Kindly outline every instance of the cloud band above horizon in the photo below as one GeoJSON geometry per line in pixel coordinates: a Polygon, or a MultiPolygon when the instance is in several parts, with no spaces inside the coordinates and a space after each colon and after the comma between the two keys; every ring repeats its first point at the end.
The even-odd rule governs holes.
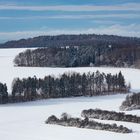
{"type": "Polygon", "coordinates": [[[49,1],[43,0],[36,2],[32,0],[30,1],[22,1],[22,3],[16,0],[6,0],[0,3],[0,42],[11,40],[17,40],[17,39],[33,37],[41,35],[46,35],[69,34],[81,34],[85,33],[90,34],[94,33],[99,34],[110,34],[123,36],[127,36],[140,37],[140,1],[136,0],[105,0],[107,1],[101,0],[90,1],[83,0],[82,3],[81,0],[73,1],[75,0],[67,1],[61,0],[59,5],[58,3],[60,0],[54,1],[49,1]],[[48,2],[52,2],[51,4],[48,2]]]}

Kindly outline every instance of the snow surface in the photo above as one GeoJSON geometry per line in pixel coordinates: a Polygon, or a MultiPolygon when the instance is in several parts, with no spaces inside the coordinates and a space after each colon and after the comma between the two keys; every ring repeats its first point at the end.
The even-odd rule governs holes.
{"type": "MultiPolygon", "coordinates": [[[[43,100],[31,102],[10,104],[4,105],[0,105],[0,140],[87,140],[85,139],[94,140],[103,140],[101,139],[109,140],[140,140],[140,124],[128,123],[124,122],[106,121],[101,122],[113,123],[117,123],[119,125],[123,125],[133,130],[133,133],[129,134],[123,134],[105,131],[76,128],[45,124],[45,120],[51,115],[53,114],[59,117],[64,111],[70,114],[74,117],[78,117],[83,109],[87,109],[91,108],[93,109],[97,108],[109,110],[119,111],[119,107],[124,99],[126,95],[109,95],[111,96],[89,97],[77,97],[73,98],[53,99],[43,100]]],[[[74,71],[82,73],[91,71],[91,72],[99,70],[101,72],[110,73],[114,74],[122,71],[126,79],[127,83],[131,81],[132,89],[136,91],[140,91],[140,84],[139,80],[140,70],[136,69],[118,68],[102,68],[94,67],[96,68],[91,67],[77,68],[39,68],[17,67],[13,67],[13,59],[17,54],[26,49],[0,49],[0,82],[6,83],[8,86],[8,90],[11,91],[11,85],[13,78],[17,77],[24,78],[29,76],[33,76],[35,75],[42,78],[46,75],[50,75],[49,74],[57,76],[65,72],[74,71]]],[[[136,110],[135,111],[127,112],[126,113],[130,114],[140,115],[140,111],[136,110]]]]}
{"type": "MultiPolygon", "coordinates": [[[[85,129],[70,127],[64,127],[62,126],[45,124],[45,120],[51,115],[53,114],[57,116],[58,117],[64,112],[66,112],[70,114],[74,117],[78,117],[83,109],[85,109],[94,108],[92,109],[98,108],[117,111],[119,110],[119,106],[124,99],[126,95],[109,95],[111,96],[89,97],[77,97],[73,98],[53,99],[43,100],[24,103],[18,103],[14,104],[2,105],[0,107],[0,139],[5,140],[87,140],[85,139],[92,140],[103,140],[101,139],[110,140],[139,140],[140,138],[140,124],[129,123],[123,122],[108,121],[104,121],[102,122],[116,123],[119,125],[123,125],[131,129],[133,129],[133,133],[127,134],[116,133],[107,131],[95,130],[85,129]]],[[[131,111],[133,112],[128,112],[128,113],[140,115],[140,111],[131,111]]]]}
{"type": "Polygon", "coordinates": [[[37,77],[44,78],[44,76],[51,74],[50,75],[60,76],[59,75],[64,73],[65,72],[79,72],[81,73],[86,72],[90,72],[88,71],[94,72],[98,70],[101,72],[108,73],[116,74],[117,73],[120,71],[122,71],[122,72],[125,77],[127,83],[131,82],[132,90],[135,91],[140,91],[140,81],[139,74],[140,76],[140,71],[139,69],[123,68],[112,68],[106,67],[108,68],[96,67],[92,67],[66,68],[54,68],[46,67],[48,68],[30,67],[14,67],[13,62],[13,60],[18,53],[23,51],[26,49],[0,49],[0,82],[6,83],[8,87],[8,91],[10,92],[11,90],[11,86],[12,82],[15,77],[25,78],[31,76],[32,78],[35,74],[37,77]]]}

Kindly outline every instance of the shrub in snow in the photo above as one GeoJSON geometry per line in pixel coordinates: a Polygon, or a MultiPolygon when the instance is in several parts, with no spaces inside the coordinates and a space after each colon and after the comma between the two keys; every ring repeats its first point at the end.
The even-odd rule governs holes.
{"type": "Polygon", "coordinates": [[[115,132],[122,133],[130,133],[133,131],[129,129],[121,125],[122,126],[118,126],[115,124],[105,124],[94,121],[90,121],[87,117],[85,119],[75,118],[71,118],[67,117],[67,114],[63,114],[61,118],[59,119],[53,115],[48,118],[46,122],[48,124],[55,124],[64,126],[68,126],[80,128],[94,129],[97,130],[103,130],[115,132]]]}
{"type": "Polygon", "coordinates": [[[127,110],[128,111],[129,110],[140,109],[140,93],[135,93],[131,95],[129,95],[127,96],[125,100],[124,102],[123,100],[121,107],[120,105],[120,110],[127,110]]]}
{"type": "Polygon", "coordinates": [[[71,118],[71,116],[70,115],[66,113],[62,113],[61,116],[62,121],[63,120],[67,120],[71,118]]]}
{"type": "Polygon", "coordinates": [[[59,121],[58,120],[56,116],[54,115],[51,116],[47,119],[45,123],[51,123],[59,121]]]}
{"type": "Polygon", "coordinates": [[[91,118],[104,120],[108,120],[123,121],[136,123],[140,123],[140,117],[139,117],[135,115],[128,115],[122,112],[117,112],[104,110],[96,109],[91,109],[87,110],[83,110],[81,114],[82,117],[87,118],[85,117],[91,118]]]}

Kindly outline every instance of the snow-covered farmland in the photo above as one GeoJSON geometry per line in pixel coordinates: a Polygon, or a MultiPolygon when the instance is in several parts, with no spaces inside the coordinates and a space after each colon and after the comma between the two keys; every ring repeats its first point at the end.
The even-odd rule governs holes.
{"type": "MultiPolygon", "coordinates": [[[[125,126],[133,130],[133,133],[129,134],[123,134],[104,131],[83,129],[78,128],[66,127],[54,125],[48,125],[44,123],[48,116],[53,114],[59,117],[63,112],[67,112],[74,116],[80,116],[80,114],[83,109],[96,108],[119,111],[119,107],[124,99],[126,95],[110,95],[112,96],[90,97],[79,97],[73,98],[53,99],[43,100],[31,102],[2,105],[0,105],[0,139],[5,140],[83,140],[87,139],[92,140],[92,139],[97,140],[107,139],[110,140],[114,139],[115,140],[140,140],[140,124],[129,123],[123,122],[115,122],[119,125],[123,124],[125,126]]],[[[11,91],[11,85],[13,78],[17,77],[21,78],[31,76],[44,77],[45,75],[52,74],[57,76],[62,73],[70,71],[83,72],[95,71],[98,70],[102,72],[109,73],[117,73],[121,70],[125,77],[127,82],[131,82],[132,88],[134,90],[140,90],[140,84],[139,80],[140,70],[135,69],[119,68],[93,68],[89,67],[83,68],[34,68],[14,67],[12,62],[15,56],[20,52],[25,49],[0,49],[0,82],[5,82],[8,86],[8,90],[11,91]]],[[[135,111],[127,112],[128,113],[140,115],[140,111],[136,110],[135,111]]],[[[102,122],[114,123],[114,121],[104,121],[102,122]]]]}
{"type": "Polygon", "coordinates": [[[82,72],[87,72],[91,71],[91,72],[99,70],[101,72],[110,73],[114,74],[120,72],[118,71],[122,71],[122,72],[125,77],[127,83],[129,83],[130,82],[132,86],[132,90],[138,91],[139,89],[140,91],[140,80],[139,76],[140,74],[140,70],[136,69],[120,68],[105,68],[93,67],[75,68],[40,68],[22,67],[14,67],[13,64],[13,60],[16,55],[20,52],[24,51],[26,49],[0,49],[0,82],[6,83],[8,87],[8,90],[11,91],[11,84],[14,78],[17,77],[23,78],[24,77],[32,76],[33,77],[35,75],[42,78],[46,75],[52,74],[53,75],[57,76],[65,72],[69,72],[73,71],[78,72],[84,73],[82,72]]]}
{"type": "MultiPolygon", "coordinates": [[[[123,134],[110,132],[106,131],[94,130],[83,129],[71,127],[66,127],[54,125],[49,125],[44,123],[48,116],[54,114],[59,117],[63,112],[67,112],[71,114],[73,116],[80,116],[80,112],[84,109],[95,108],[99,108],[118,111],[118,108],[122,101],[125,97],[125,95],[110,95],[112,96],[90,97],[85,97],[56,99],[52,99],[30,102],[26,103],[22,103],[3,105],[0,106],[0,138],[3,140],[86,140],[84,139],[93,140],[103,140],[101,139],[110,140],[139,140],[140,136],[140,124],[129,123],[119,122],[115,122],[119,125],[123,124],[125,126],[131,129],[135,132],[128,134],[123,134]]],[[[140,111],[133,111],[128,113],[139,114],[140,116],[140,111]]],[[[109,122],[110,124],[110,121],[103,121],[105,122],[109,122]]],[[[111,121],[112,124],[115,121],[111,121]]]]}

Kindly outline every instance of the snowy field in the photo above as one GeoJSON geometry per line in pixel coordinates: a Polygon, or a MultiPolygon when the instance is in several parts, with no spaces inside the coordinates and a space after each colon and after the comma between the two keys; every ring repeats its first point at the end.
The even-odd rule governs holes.
{"type": "MultiPolygon", "coordinates": [[[[140,140],[140,124],[128,123],[124,122],[106,121],[102,121],[109,123],[116,123],[119,125],[123,125],[133,130],[133,133],[129,134],[123,134],[105,131],[84,129],[51,125],[45,124],[45,120],[51,115],[53,114],[59,117],[64,111],[70,114],[74,117],[79,117],[82,110],[85,109],[93,108],[93,109],[97,108],[110,110],[119,111],[119,107],[124,99],[126,95],[109,95],[111,96],[89,97],[80,97],[72,98],[54,99],[42,100],[38,101],[23,103],[0,105],[0,140],[87,140],[85,139],[92,140],[103,140],[101,139],[110,140],[140,140]]],[[[83,72],[95,71],[98,70],[102,72],[109,73],[113,73],[111,74],[117,73],[121,70],[125,77],[127,82],[131,82],[132,90],[140,91],[140,80],[139,76],[140,74],[140,70],[135,69],[117,68],[93,68],[89,67],[83,68],[34,68],[14,67],[12,62],[14,58],[17,54],[26,49],[0,49],[0,82],[6,83],[8,86],[8,90],[11,91],[11,85],[13,78],[17,77],[21,78],[35,75],[42,78],[46,75],[51,74],[57,76],[62,73],[70,71],[83,72]]],[[[136,110],[135,111],[125,112],[127,113],[136,114],[140,116],[140,111],[136,110]]]]}
{"type": "MultiPolygon", "coordinates": [[[[47,118],[48,117],[53,114],[58,117],[62,114],[60,113],[66,112],[70,114],[75,117],[76,116],[80,116],[81,111],[84,109],[94,108],[98,108],[118,111],[119,106],[124,99],[126,95],[111,95],[111,96],[89,97],[78,97],[74,98],[56,99],[51,99],[31,102],[25,103],[21,103],[5,105],[1,105],[0,108],[0,139],[3,140],[104,140],[102,139],[109,140],[139,140],[140,138],[140,124],[129,123],[110,121],[103,121],[109,123],[116,123],[119,125],[123,125],[131,129],[135,132],[128,134],[124,134],[105,131],[85,129],[70,127],[66,127],[54,125],[49,125],[44,123],[47,118]]],[[[134,111],[130,112],[127,113],[137,114],[140,115],[140,111],[134,111]]]]}
{"type": "Polygon", "coordinates": [[[14,67],[13,64],[13,60],[16,55],[20,52],[24,51],[26,49],[0,49],[0,82],[6,83],[8,87],[8,90],[10,93],[11,89],[11,84],[14,78],[17,77],[23,78],[31,76],[32,78],[35,74],[37,77],[44,78],[45,75],[49,75],[49,74],[57,76],[65,72],[73,72],[73,71],[82,73],[91,71],[91,72],[99,70],[100,72],[116,74],[117,73],[120,71],[122,71],[122,72],[125,77],[127,83],[131,82],[132,90],[135,91],[140,91],[140,79],[139,74],[140,76],[140,70],[136,69],[120,68],[101,68],[97,67],[93,68],[94,67],[75,68],[40,68],[22,67],[14,67]]]}

